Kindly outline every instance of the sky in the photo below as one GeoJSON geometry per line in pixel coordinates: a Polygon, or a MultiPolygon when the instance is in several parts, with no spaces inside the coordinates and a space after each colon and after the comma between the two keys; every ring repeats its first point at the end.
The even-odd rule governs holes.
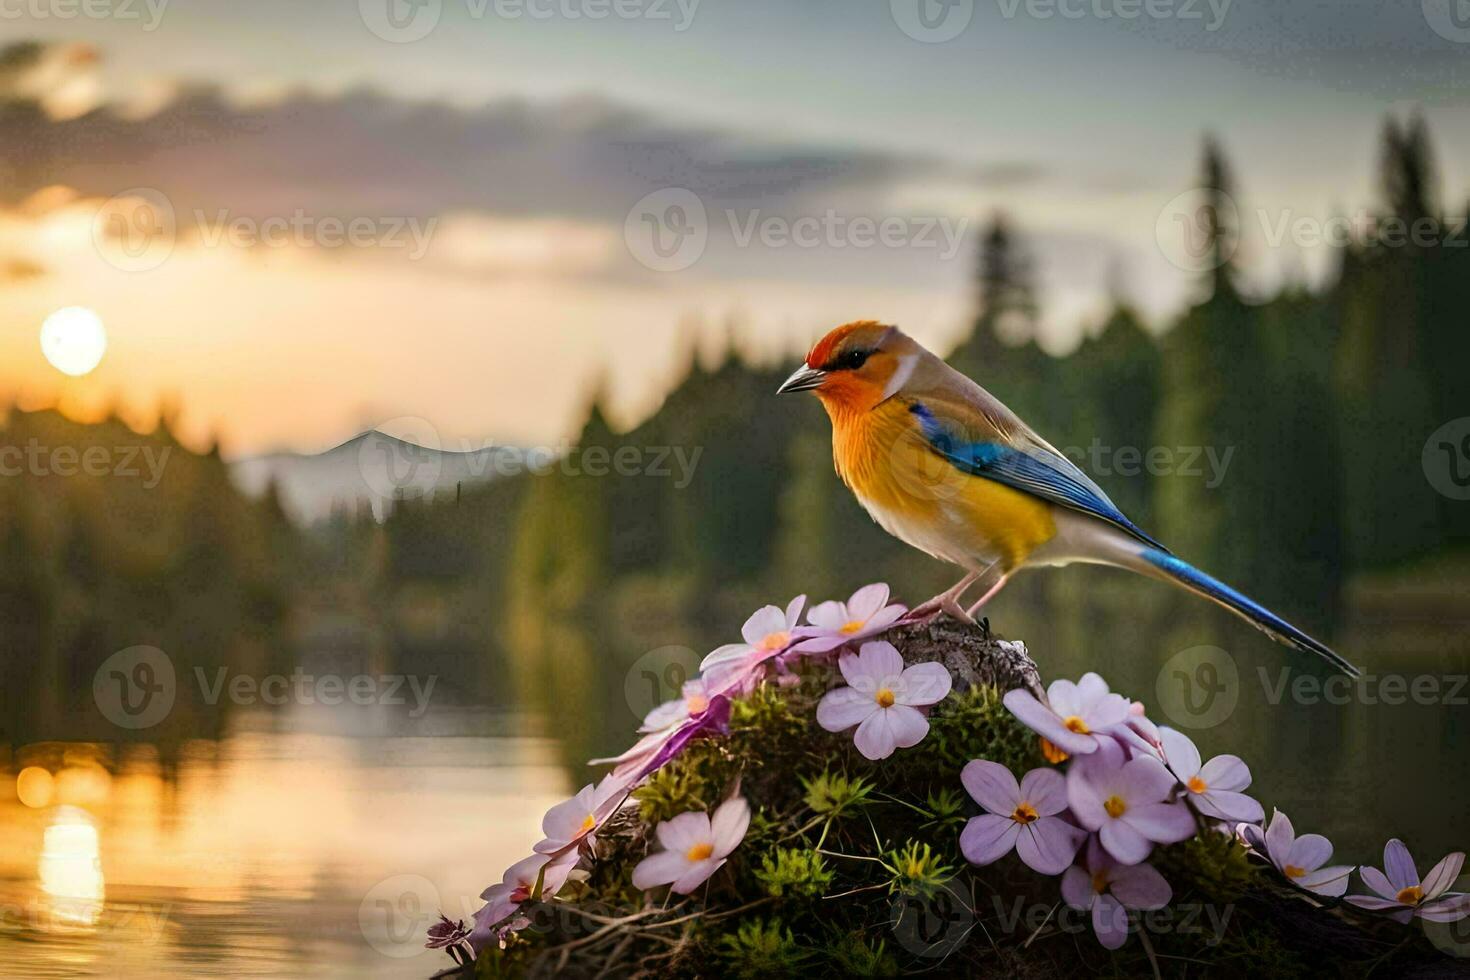
{"type": "Polygon", "coordinates": [[[594,386],[609,393],[616,418],[630,424],[655,407],[696,346],[713,357],[734,324],[743,350],[769,362],[789,361],[826,328],[856,317],[891,320],[941,350],[965,334],[972,311],[976,239],[991,214],[1004,210],[1035,259],[1047,349],[1065,351],[1100,322],[1111,295],[1121,293],[1160,326],[1191,297],[1197,272],[1179,238],[1205,133],[1219,136],[1236,177],[1243,238],[1239,260],[1258,292],[1294,279],[1321,282],[1331,250],[1285,228],[1373,208],[1379,135],[1386,115],[1423,111],[1433,134],[1447,202],[1462,212],[1470,184],[1470,28],[1445,0],[1394,3],[1239,0],[742,0],[256,0],[92,0],[87,17],[69,0],[0,0],[2,36],[56,46],[9,82],[47,105],[45,122],[0,115],[0,398],[73,406],[179,404],[186,435],[218,434],[232,455],[282,448],[317,450],[399,417],[424,420],[447,447],[552,443],[574,433],[594,386]],[[109,350],[91,375],[69,379],[47,364],[37,339],[42,320],[69,305],[95,309],[107,327],[109,350]]]}

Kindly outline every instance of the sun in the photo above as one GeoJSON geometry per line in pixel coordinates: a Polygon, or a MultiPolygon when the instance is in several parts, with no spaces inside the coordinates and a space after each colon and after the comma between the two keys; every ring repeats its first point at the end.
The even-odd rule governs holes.
{"type": "Polygon", "coordinates": [[[43,354],[51,365],[65,374],[75,377],[86,375],[98,366],[107,349],[107,336],[101,320],[95,312],[84,307],[69,307],[58,310],[46,318],[40,330],[40,343],[43,354]]]}

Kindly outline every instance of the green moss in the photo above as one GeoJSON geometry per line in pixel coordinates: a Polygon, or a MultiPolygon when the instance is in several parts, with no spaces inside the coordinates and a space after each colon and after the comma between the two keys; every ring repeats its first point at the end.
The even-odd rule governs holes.
{"type": "MultiPolygon", "coordinates": [[[[794,713],[792,703],[792,689],[773,684],[765,684],[758,688],[747,697],[737,700],[731,705],[731,727],[735,730],[756,728],[774,735],[784,728],[804,728],[804,720],[794,713]]],[[[816,679],[809,674],[799,674],[800,683],[814,683],[816,679]]]]}
{"type": "Polygon", "coordinates": [[[1038,738],[1018,721],[1002,703],[1002,693],[993,687],[981,686],[954,694],[939,705],[931,716],[931,732],[924,744],[925,753],[931,757],[934,764],[956,774],[971,759],[986,759],[998,762],[1019,773],[1043,764],[1038,738]]]}
{"type": "Polygon", "coordinates": [[[654,773],[644,785],[635,790],[633,797],[638,803],[642,820],[651,825],[691,810],[708,810],[718,798],[719,789],[710,779],[707,770],[715,767],[701,764],[693,756],[699,754],[699,747],[691,747],[686,764],[666,767],[654,773]]]}
{"type": "Polygon", "coordinates": [[[1178,894],[1197,893],[1202,899],[1218,903],[1238,902],[1259,880],[1259,870],[1249,862],[1247,849],[1232,837],[1217,833],[1206,833],[1181,843],[1157,850],[1151,861],[1166,876],[1178,894]]]}
{"type": "Polygon", "coordinates": [[[844,935],[836,938],[826,951],[831,964],[843,977],[894,977],[900,975],[901,970],[897,960],[888,948],[886,941],[882,939],[871,941],[860,935],[844,935]]]}
{"type": "Polygon", "coordinates": [[[794,896],[804,898],[815,898],[825,893],[832,881],[832,872],[827,868],[822,854],[814,850],[778,847],[775,851],[762,856],[762,866],[754,875],[771,897],[794,896]]]}
{"type": "Polygon", "coordinates": [[[804,803],[813,813],[834,818],[853,814],[871,802],[874,785],[860,776],[851,778],[843,774],[824,771],[818,776],[801,780],[805,792],[804,803]]]}
{"type": "Polygon", "coordinates": [[[784,928],[777,920],[754,920],[741,923],[733,933],[721,937],[718,946],[719,957],[729,976],[751,980],[775,976],[791,976],[813,959],[814,950],[800,945],[789,928],[784,928]]]}

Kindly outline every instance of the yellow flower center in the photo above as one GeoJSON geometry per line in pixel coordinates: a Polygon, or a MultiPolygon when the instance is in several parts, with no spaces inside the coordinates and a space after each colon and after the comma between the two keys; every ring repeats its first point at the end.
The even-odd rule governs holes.
{"type": "Polygon", "coordinates": [[[780,631],[766,635],[757,645],[757,649],[766,652],[784,647],[789,643],[790,635],[788,631],[780,631]]]}
{"type": "Polygon", "coordinates": [[[1289,878],[1297,878],[1301,877],[1307,873],[1305,869],[1299,866],[1289,864],[1284,867],[1284,874],[1289,878]]]}
{"type": "Polygon", "coordinates": [[[1064,725],[1071,732],[1079,734],[1089,734],[1089,728],[1080,716],[1073,715],[1064,719],[1064,725]]]}
{"type": "Polygon", "coordinates": [[[883,708],[887,708],[892,707],[895,702],[895,695],[889,688],[881,688],[875,694],[874,699],[879,706],[883,708]]]}
{"type": "Polygon", "coordinates": [[[595,827],[596,823],[595,817],[591,814],[588,814],[585,818],[580,827],[580,832],[585,833],[591,830],[595,827]]]}
{"type": "Polygon", "coordinates": [[[1018,824],[1024,825],[1028,824],[1038,819],[1038,814],[1035,808],[1028,802],[1022,802],[1016,808],[1010,818],[1018,824]]]}
{"type": "Polygon", "coordinates": [[[1108,880],[1105,872],[1100,871],[1093,874],[1091,878],[1091,882],[1094,892],[1100,895],[1104,893],[1108,886],[1108,880]]]}
{"type": "Polygon", "coordinates": [[[1192,792],[1198,794],[1204,793],[1208,789],[1208,784],[1196,774],[1189,779],[1185,786],[1192,792]]]}
{"type": "Polygon", "coordinates": [[[697,694],[689,696],[686,700],[686,705],[689,715],[700,714],[708,708],[709,702],[705,696],[697,694]]]}
{"type": "Polygon", "coordinates": [[[1117,795],[1113,795],[1106,799],[1103,804],[1104,809],[1108,816],[1115,819],[1120,817],[1127,811],[1127,805],[1125,801],[1117,795]]]}
{"type": "Polygon", "coordinates": [[[1405,888],[1398,892],[1396,898],[1399,903],[1409,906],[1414,906],[1420,903],[1423,898],[1423,892],[1421,886],[1417,885],[1413,885],[1405,888]]]}
{"type": "Polygon", "coordinates": [[[713,848],[712,844],[703,842],[694,845],[687,850],[685,856],[688,861],[693,862],[697,862],[705,860],[709,858],[713,852],[713,848]]]}
{"type": "Polygon", "coordinates": [[[1055,764],[1059,764],[1069,758],[1069,754],[1058,747],[1053,743],[1044,737],[1040,739],[1040,747],[1044,758],[1050,763],[1055,764]]]}

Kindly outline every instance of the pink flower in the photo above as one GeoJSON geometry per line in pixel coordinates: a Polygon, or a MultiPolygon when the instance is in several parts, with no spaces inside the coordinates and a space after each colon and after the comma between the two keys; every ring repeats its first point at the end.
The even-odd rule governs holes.
{"type": "Polygon", "coordinates": [[[938,663],[924,663],[905,668],[902,657],[893,645],[885,641],[872,641],[862,645],[859,655],[844,653],[837,663],[849,686],[830,690],[817,705],[817,721],[826,731],[837,732],[857,726],[854,741],[859,752],[871,761],[886,758],[897,748],[906,748],[917,744],[928,734],[929,724],[921,708],[937,703],[950,693],[952,680],[946,668],[938,663]]]}
{"type": "Polygon", "coordinates": [[[1027,772],[1019,784],[1007,767],[987,760],[972,760],[962,770],[961,781],[971,796],[989,812],[970,819],[960,835],[960,848],[967,860],[976,865],[989,865],[1015,849],[1021,860],[1035,871],[1050,875],[1059,874],[1070,865],[1087,834],[1060,816],[1068,807],[1065,780],[1057,770],[1040,768],[1027,772]]]}
{"type": "Polygon", "coordinates": [[[714,733],[723,734],[727,732],[731,709],[731,699],[721,693],[711,697],[709,706],[704,712],[669,730],[655,753],[642,764],[633,778],[633,782],[640,782],[647,776],[672,760],[694,739],[714,733]]]}
{"type": "Polygon", "coordinates": [[[1203,815],[1231,822],[1259,823],[1264,817],[1263,808],[1258,802],[1241,792],[1251,784],[1251,775],[1247,766],[1239,757],[1232,755],[1217,756],[1202,765],[1199,750],[1187,736],[1170,728],[1160,729],[1166,764],[1186,790],[1184,798],[1203,815]]]}
{"type": "Polygon", "coordinates": [[[732,691],[729,676],[738,675],[741,679],[740,689],[746,687],[754,678],[755,669],[788,649],[795,642],[808,634],[796,627],[807,596],[801,595],[791,600],[784,610],[771,604],[763,607],[750,616],[742,628],[743,643],[722,645],[706,656],[700,666],[710,686],[708,691],[723,693],[732,691]]]}
{"type": "Polygon", "coordinates": [[[1096,838],[1092,838],[1086,850],[1086,867],[1074,866],[1067,869],[1061,883],[1062,896],[1070,907],[1080,910],[1091,910],[1093,929],[1101,945],[1110,950],[1119,949],[1128,939],[1128,909],[1151,910],[1164,907],[1172,899],[1172,889],[1166,880],[1150,864],[1119,865],[1104,849],[1096,838]]]}
{"type": "Polygon", "coordinates": [[[616,756],[589,760],[588,765],[595,766],[609,764],[614,767],[610,775],[622,779],[632,782],[642,773],[647,765],[664,747],[678,730],[677,725],[642,735],[631,747],[616,756]]]}
{"type": "Polygon", "coordinates": [[[711,815],[697,811],[686,812],[658,825],[656,835],[664,850],[646,858],[635,867],[632,878],[634,886],[644,890],[663,884],[672,884],[672,892],[688,895],[726,863],[727,856],[739,845],[747,830],[751,816],[748,803],[742,798],[736,797],[723,802],[711,815]]]}
{"type": "Polygon", "coordinates": [[[448,949],[455,962],[459,962],[459,956],[454,956],[454,952],[469,936],[469,930],[465,929],[465,919],[451,920],[444,912],[440,912],[440,921],[429,926],[428,942],[423,943],[424,949],[448,949]]]}
{"type": "Polygon", "coordinates": [[[888,604],[890,592],[887,584],[877,583],[860,588],[846,602],[828,601],[814,606],[807,614],[807,621],[819,631],[815,637],[798,642],[793,652],[820,653],[882,633],[899,620],[907,610],[902,604],[888,604]]]}
{"type": "Polygon", "coordinates": [[[487,888],[479,897],[487,903],[474,915],[475,927],[467,939],[477,953],[500,931],[493,928],[516,912],[522,904],[531,898],[539,879],[541,883],[540,899],[545,900],[553,898],[565,883],[580,857],[575,849],[569,849],[562,854],[554,857],[543,854],[535,854],[515,864],[505,872],[501,883],[487,888]]]}
{"type": "Polygon", "coordinates": [[[701,714],[709,707],[710,697],[706,681],[702,678],[696,678],[683,684],[680,697],[663,703],[651,710],[638,730],[641,733],[659,732],[670,728],[694,716],[701,714]]]}
{"type": "Polygon", "coordinates": [[[1163,749],[1160,730],[1145,715],[1145,707],[1141,702],[1131,701],[1128,704],[1128,715],[1123,724],[1111,728],[1107,731],[1127,749],[1130,758],[1140,755],[1147,755],[1163,760],[1163,749]]]}
{"type": "Polygon", "coordinates": [[[1176,780],[1161,762],[1149,756],[1140,756],[1124,763],[1124,749],[1110,739],[1099,745],[1097,753],[1072,761],[1067,774],[1068,803],[1081,826],[1098,833],[1103,847],[1122,864],[1136,864],[1146,859],[1156,843],[1173,843],[1192,837],[1197,829],[1193,816],[1182,803],[1165,802],[1177,786],[1176,780]]]}
{"type": "Polygon", "coordinates": [[[626,797],[630,781],[624,778],[609,774],[597,786],[587,785],[572,798],[554,806],[544,815],[542,825],[545,838],[534,846],[534,850],[539,854],[554,854],[573,848],[585,840],[590,842],[596,829],[614,813],[626,797]]]}
{"type": "MultiPolygon", "coordinates": [[[[632,746],[618,756],[591,760],[590,765],[613,764],[612,777],[623,781],[631,788],[643,780],[646,776],[671,760],[693,739],[710,732],[725,732],[729,718],[730,700],[723,694],[712,694],[699,712],[683,719],[672,722],[666,727],[645,734],[632,746]]],[[[698,703],[690,697],[682,703],[687,707],[693,707],[698,703]]]]}
{"type": "Polygon", "coordinates": [[[1289,818],[1279,810],[1274,810],[1270,823],[1264,830],[1258,826],[1243,824],[1236,828],[1238,836],[1257,853],[1266,858],[1295,886],[1325,897],[1341,897],[1346,891],[1352,866],[1324,866],[1332,855],[1332,846],[1328,839],[1319,834],[1308,834],[1298,838],[1289,818]]]}
{"type": "Polygon", "coordinates": [[[1441,859],[1421,882],[1411,854],[1404,843],[1396,838],[1388,841],[1384,850],[1384,871],[1366,865],[1358,870],[1363,882],[1378,895],[1348,895],[1346,901],[1361,908],[1385,912],[1398,921],[1407,923],[1413,917],[1439,922],[1453,922],[1470,915],[1470,895],[1447,892],[1459,874],[1465,859],[1465,852],[1454,852],[1441,859]]]}
{"type": "Polygon", "coordinates": [[[1084,755],[1094,753],[1100,744],[1099,734],[1124,723],[1129,717],[1129,704],[1123,697],[1109,692],[1107,685],[1098,674],[1089,671],[1076,684],[1066,680],[1056,680],[1048,687],[1047,696],[1050,706],[1044,705],[1029,692],[1018,688],[1006,693],[1002,702],[1019,720],[1063,751],[1076,755],[1084,755]]]}

